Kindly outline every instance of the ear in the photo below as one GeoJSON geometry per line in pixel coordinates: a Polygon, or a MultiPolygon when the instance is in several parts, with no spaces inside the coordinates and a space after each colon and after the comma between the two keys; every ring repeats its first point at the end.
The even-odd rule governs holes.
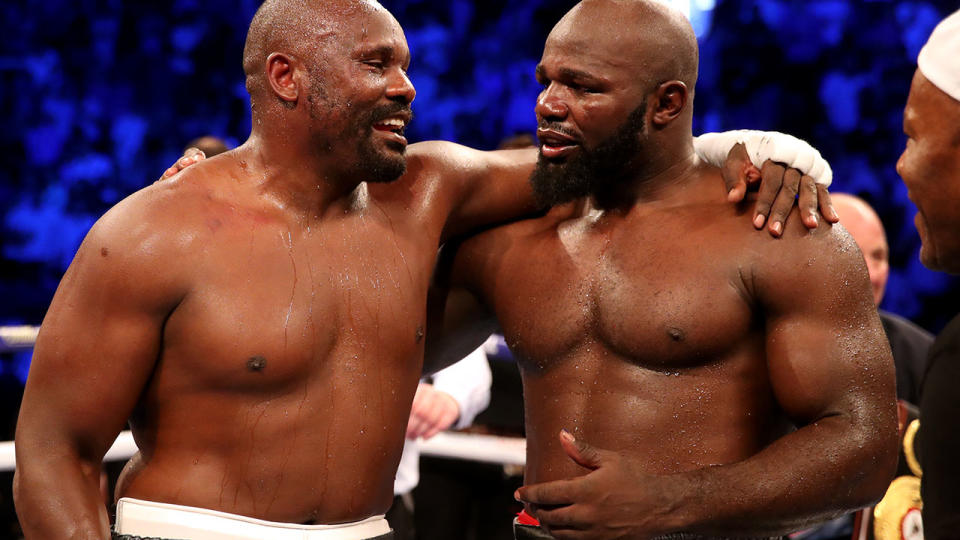
{"type": "Polygon", "coordinates": [[[273,93],[287,106],[294,106],[299,99],[300,87],[297,75],[298,65],[296,59],[284,53],[274,52],[269,55],[266,62],[266,75],[268,83],[273,93]]]}
{"type": "Polygon", "coordinates": [[[659,85],[654,94],[654,109],[651,123],[658,127],[664,127],[670,123],[679,116],[684,111],[689,95],[687,87],[683,82],[675,80],[673,81],[668,81],[659,85]]]}

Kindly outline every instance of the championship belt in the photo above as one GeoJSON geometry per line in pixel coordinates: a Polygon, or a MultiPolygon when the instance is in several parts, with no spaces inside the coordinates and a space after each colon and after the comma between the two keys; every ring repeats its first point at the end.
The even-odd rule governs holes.
{"type": "Polygon", "coordinates": [[[903,400],[898,400],[898,410],[901,444],[897,475],[888,488],[882,500],[874,507],[861,510],[857,516],[854,536],[854,540],[924,540],[921,516],[922,504],[920,489],[922,470],[916,455],[917,436],[920,426],[917,408],[903,400]]]}

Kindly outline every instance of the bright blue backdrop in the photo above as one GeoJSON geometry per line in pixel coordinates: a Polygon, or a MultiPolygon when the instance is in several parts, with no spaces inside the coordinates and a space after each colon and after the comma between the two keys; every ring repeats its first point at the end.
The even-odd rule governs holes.
{"type": "MultiPolygon", "coordinates": [[[[152,181],[179,156],[185,142],[201,134],[214,133],[236,145],[249,132],[249,111],[239,62],[246,28],[258,4],[256,0],[181,0],[133,3],[116,0],[8,0],[0,6],[3,34],[0,46],[0,228],[0,324],[40,322],[56,286],[84,234],[96,218],[124,196],[152,181]]],[[[903,144],[901,115],[918,50],[937,21],[958,6],[948,1],[816,0],[800,1],[688,0],[701,41],[701,73],[696,102],[696,131],[750,128],[785,131],[810,140],[833,163],[836,179],[833,190],[861,193],[877,207],[890,235],[892,274],[883,307],[911,318],[935,332],[958,310],[960,291],[957,280],[925,270],[916,259],[919,241],[911,222],[915,210],[893,168],[903,144]]],[[[440,138],[489,149],[505,136],[534,130],[532,106],[539,89],[532,76],[547,31],[574,2],[553,0],[384,0],[406,30],[414,59],[410,74],[418,90],[415,121],[408,134],[412,140],[440,138]]],[[[26,357],[0,363],[0,374],[23,376],[26,357]]]]}

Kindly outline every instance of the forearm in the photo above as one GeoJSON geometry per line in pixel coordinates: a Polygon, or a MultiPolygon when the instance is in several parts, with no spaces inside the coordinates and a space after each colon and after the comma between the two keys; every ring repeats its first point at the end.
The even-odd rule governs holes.
{"type": "Polygon", "coordinates": [[[679,500],[667,520],[674,524],[673,530],[693,533],[736,536],[771,536],[789,533],[867,505],[881,497],[894,472],[896,464],[896,429],[876,420],[855,421],[848,416],[832,416],[802,428],[779,439],[759,453],[738,463],[701,469],[675,476],[679,500]]]}
{"type": "Polygon", "coordinates": [[[14,495],[17,514],[26,540],[55,538],[83,540],[104,540],[110,538],[109,518],[99,491],[100,467],[95,464],[63,459],[32,459],[18,460],[14,481],[14,495]]]}

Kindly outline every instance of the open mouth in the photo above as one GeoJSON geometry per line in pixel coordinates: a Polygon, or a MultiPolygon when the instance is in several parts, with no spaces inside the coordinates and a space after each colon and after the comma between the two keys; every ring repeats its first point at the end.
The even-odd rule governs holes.
{"type": "Polygon", "coordinates": [[[374,130],[387,136],[390,141],[406,146],[407,140],[404,135],[405,129],[409,121],[409,117],[401,115],[397,115],[378,121],[372,126],[374,130]]]}
{"type": "Polygon", "coordinates": [[[567,135],[557,131],[540,129],[537,133],[540,144],[540,151],[542,156],[550,160],[560,159],[565,157],[576,151],[580,144],[576,139],[567,135]]]}

